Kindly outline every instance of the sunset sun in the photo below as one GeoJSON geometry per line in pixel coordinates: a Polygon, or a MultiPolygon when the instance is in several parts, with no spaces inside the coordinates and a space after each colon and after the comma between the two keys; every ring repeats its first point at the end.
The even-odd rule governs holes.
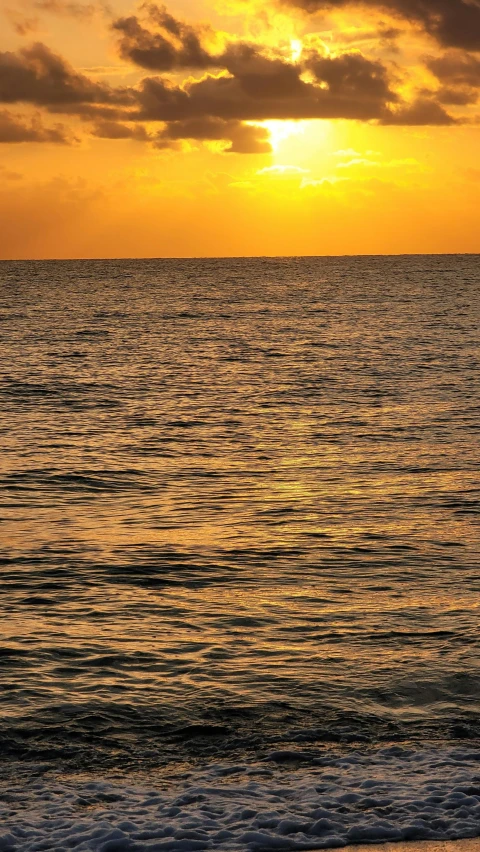
{"type": "Polygon", "coordinates": [[[238,0],[225,2],[174,0],[168,5],[115,0],[111,3],[23,0],[0,8],[0,215],[5,222],[0,235],[0,257],[22,257],[131,255],[262,254],[266,239],[270,252],[328,254],[356,252],[360,242],[365,252],[474,251],[478,248],[478,118],[480,13],[476,2],[432,0],[339,0],[328,4],[317,0],[238,0]],[[287,205],[287,180],[258,179],[258,175],[281,175],[270,166],[298,168],[296,184],[291,171],[288,191],[306,206],[300,212],[287,205]],[[282,222],[264,216],[263,208],[274,209],[282,192],[282,222]],[[317,230],[316,217],[333,223],[330,232],[317,230]]]}
{"type": "MultiPolygon", "coordinates": [[[[267,120],[260,123],[258,126],[266,128],[268,131],[270,141],[274,154],[278,153],[281,148],[283,142],[289,138],[292,142],[292,137],[297,137],[302,136],[305,132],[305,123],[300,121],[282,120],[267,120]]],[[[298,143],[301,145],[301,141],[298,143]]]]}

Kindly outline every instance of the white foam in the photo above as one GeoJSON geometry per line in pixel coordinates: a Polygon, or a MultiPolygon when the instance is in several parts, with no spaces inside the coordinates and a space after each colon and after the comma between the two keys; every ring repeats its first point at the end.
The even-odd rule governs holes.
{"type": "Polygon", "coordinates": [[[306,761],[306,753],[273,752],[266,762],[236,765],[226,762],[187,771],[183,778],[172,778],[170,786],[121,783],[104,780],[81,781],[46,778],[3,788],[0,813],[1,825],[0,852],[46,850],[89,852],[139,852],[143,851],[188,852],[206,849],[237,850],[302,850],[344,846],[350,843],[418,839],[454,839],[480,836],[480,750],[471,747],[419,750],[391,747],[366,754],[356,751],[344,755],[308,754],[308,766],[290,762],[296,757],[306,761]]]}

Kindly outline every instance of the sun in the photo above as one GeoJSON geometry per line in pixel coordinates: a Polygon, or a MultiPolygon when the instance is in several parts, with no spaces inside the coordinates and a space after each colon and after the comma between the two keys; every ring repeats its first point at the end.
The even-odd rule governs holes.
{"type": "Polygon", "coordinates": [[[293,136],[304,134],[304,126],[305,122],[301,121],[285,120],[267,120],[262,122],[254,122],[259,126],[266,128],[270,136],[270,142],[275,153],[277,152],[283,141],[293,136]]]}
{"type": "Polygon", "coordinates": [[[303,44],[301,40],[297,39],[291,39],[290,43],[290,47],[291,51],[290,60],[295,63],[300,59],[303,49],[303,44]]]}

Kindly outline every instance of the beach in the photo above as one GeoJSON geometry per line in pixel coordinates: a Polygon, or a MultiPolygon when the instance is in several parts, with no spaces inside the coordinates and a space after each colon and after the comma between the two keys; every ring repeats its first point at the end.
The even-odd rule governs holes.
{"type": "MultiPolygon", "coordinates": [[[[412,852],[417,849],[420,852],[476,852],[480,847],[480,838],[472,838],[470,839],[447,841],[425,841],[420,844],[411,842],[407,843],[398,843],[392,844],[388,843],[380,845],[369,845],[369,852],[412,852]]],[[[365,852],[365,847],[360,847],[350,847],[351,852],[365,852]]]]}

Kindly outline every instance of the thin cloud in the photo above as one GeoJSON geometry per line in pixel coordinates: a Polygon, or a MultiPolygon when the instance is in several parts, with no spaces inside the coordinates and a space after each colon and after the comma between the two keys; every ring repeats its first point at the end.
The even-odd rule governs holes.
{"type": "Polygon", "coordinates": [[[299,176],[308,174],[310,170],[293,165],[282,165],[276,164],[276,165],[265,167],[257,171],[257,175],[267,175],[283,177],[299,176]]]}
{"type": "Polygon", "coordinates": [[[6,7],[5,13],[16,33],[23,37],[38,33],[42,27],[42,19],[44,14],[62,18],[71,18],[80,23],[89,21],[95,17],[112,17],[112,11],[110,5],[104,2],[88,3],[82,3],[75,0],[31,0],[23,4],[23,12],[20,8],[6,7]]]}
{"type": "Polygon", "coordinates": [[[386,12],[396,17],[415,22],[429,35],[433,37],[441,44],[447,47],[458,47],[470,50],[480,50],[480,5],[474,0],[359,0],[323,0],[283,0],[290,5],[302,9],[309,14],[345,8],[353,5],[376,9],[380,12],[386,12]]]}
{"type": "Polygon", "coordinates": [[[2,181],[18,181],[22,180],[25,176],[21,173],[13,170],[8,169],[2,165],[0,165],[0,177],[2,181]]]}
{"type": "Polygon", "coordinates": [[[30,121],[3,109],[0,113],[0,144],[11,144],[29,142],[61,144],[66,145],[71,144],[75,141],[68,129],[61,125],[57,124],[53,127],[45,127],[38,116],[33,117],[30,121]]]}

